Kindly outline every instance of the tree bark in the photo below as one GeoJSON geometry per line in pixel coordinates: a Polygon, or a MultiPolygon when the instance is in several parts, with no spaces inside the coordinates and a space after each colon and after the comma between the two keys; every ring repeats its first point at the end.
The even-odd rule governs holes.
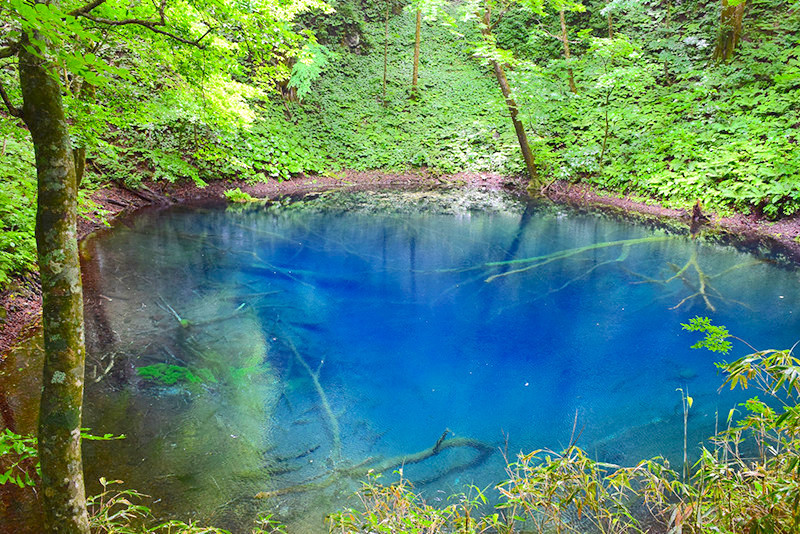
{"type": "Polygon", "coordinates": [[[421,9],[417,9],[416,14],[415,42],[413,62],[412,87],[412,98],[417,98],[418,94],[418,78],[419,62],[421,38],[421,20],[422,18],[421,9]]]}
{"type": "Polygon", "coordinates": [[[574,79],[574,74],[572,69],[569,65],[570,59],[571,58],[565,16],[565,12],[562,8],[559,13],[561,28],[561,40],[563,44],[564,54],[567,65],[568,80],[570,91],[576,94],[577,92],[577,88],[574,79]]]}
{"type": "Polygon", "coordinates": [[[729,0],[722,0],[721,24],[717,41],[713,56],[715,61],[720,62],[724,62],[729,61],[732,57],[741,35],[743,18],[746,0],[736,5],[730,5],[729,0]]]}
{"type": "MultiPolygon", "coordinates": [[[[516,101],[511,96],[511,91],[503,67],[494,59],[490,59],[494,73],[506,102],[509,112],[518,140],[528,173],[531,187],[536,188],[541,187],[542,183],[537,171],[533,155],[528,142],[524,127],[518,116],[518,109],[516,101]]],[[[484,9],[483,13],[481,18],[482,22],[480,30],[485,40],[493,43],[490,20],[491,16],[489,9],[484,9]]]]}
{"type": "MultiPolygon", "coordinates": [[[[57,75],[53,64],[47,59],[38,58],[21,45],[19,55],[19,74],[23,100],[23,119],[30,131],[34,147],[38,182],[38,194],[35,232],[43,298],[42,317],[45,353],[38,433],[42,480],[42,498],[45,532],[89,534],[82,468],[80,427],[81,422],[85,358],[82,291],[76,229],[77,205],[77,186],[73,154],[57,75]]],[[[40,40],[44,38],[39,35],[31,35],[40,40]]],[[[23,44],[30,40],[23,36],[23,44]]]]}

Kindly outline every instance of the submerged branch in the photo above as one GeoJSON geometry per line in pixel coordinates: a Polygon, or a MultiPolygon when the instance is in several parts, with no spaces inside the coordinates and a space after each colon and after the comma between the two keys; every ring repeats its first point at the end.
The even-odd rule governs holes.
{"type": "Polygon", "coordinates": [[[702,300],[708,310],[716,313],[716,307],[712,301],[712,297],[723,301],[732,302],[746,307],[746,304],[739,301],[727,298],[711,284],[712,280],[719,278],[736,270],[754,266],[763,262],[763,260],[747,261],[739,263],[710,276],[700,265],[698,259],[698,251],[696,247],[684,265],[680,266],[671,263],[667,264],[675,273],[666,279],[656,279],[633,272],[631,273],[643,279],[639,283],[653,283],[666,285],[678,279],[693,292],[689,295],[683,298],[676,304],[668,309],[675,310],[695,299],[702,300]],[[697,275],[697,281],[693,280],[688,276],[692,271],[697,275]]]}
{"type": "MultiPolygon", "coordinates": [[[[323,481],[315,482],[319,477],[308,482],[256,494],[254,498],[261,499],[272,498],[284,495],[324,489],[345,478],[357,480],[365,477],[371,472],[377,473],[395,470],[404,466],[422,462],[435,456],[446,449],[461,448],[471,448],[478,452],[476,457],[468,463],[467,467],[475,466],[485,460],[495,449],[489,445],[474,439],[459,437],[446,439],[449,429],[444,432],[435,445],[413,454],[396,456],[381,460],[377,460],[370,458],[352,467],[335,469],[323,481]]],[[[446,472],[456,469],[463,468],[463,466],[452,466],[446,472]]]]}
{"type": "Polygon", "coordinates": [[[292,352],[295,358],[307,372],[313,383],[319,397],[328,422],[328,425],[332,434],[333,446],[333,458],[335,462],[341,459],[341,442],[340,431],[338,421],[332,409],[327,396],[319,380],[319,372],[323,363],[320,363],[320,367],[315,373],[300,354],[291,338],[285,335],[285,342],[292,352]]]}
{"type": "Polygon", "coordinates": [[[530,264],[520,268],[493,275],[485,279],[485,282],[491,282],[498,278],[527,271],[555,261],[564,259],[584,253],[589,251],[619,246],[628,247],[632,245],[673,240],[680,236],[654,236],[650,237],[597,243],[571,249],[563,250],[548,254],[534,257],[502,261],[490,262],[486,263],[484,267],[499,267],[530,264]]]}

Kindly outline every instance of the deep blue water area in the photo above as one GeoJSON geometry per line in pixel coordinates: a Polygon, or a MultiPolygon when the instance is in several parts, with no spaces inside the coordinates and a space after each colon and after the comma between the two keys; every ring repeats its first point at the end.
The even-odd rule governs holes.
{"type": "MultiPolygon", "coordinates": [[[[473,483],[483,488],[505,477],[501,447],[511,453],[567,446],[575,430],[579,445],[600,460],[626,465],[660,454],[679,466],[684,438],[680,387],[695,399],[689,417],[690,448],[709,436],[731,407],[753,393],[718,391],[722,381],[713,363],[723,356],[688,348],[700,338],[680,327],[696,315],[707,316],[758,348],[788,348],[800,338],[800,282],[797,269],[711,237],[688,238],[687,232],[564,207],[530,204],[499,193],[476,194],[468,202],[448,194],[395,192],[324,195],[301,203],[150,211],[91,240],[85,248],[87,285],[94,305],[87,314],[90,347],[86,420],[96,433],[125,433],[127,440],[86,445],[88,478],[115,477],[160,499],[153,507],[160,514],[213,521],[242,532],[258,511],[273,511],[297,532],[326,531],[321,516],[338,507],[355,504],[350,498],[359,481],[342,481],[311,491],[253,500],[254,494],[327,479],[336,467],[419,452],[433,446],[447,428],[454,435],[478,440],[499,451],[476,463],[474,450],[449,449],[403,471],[433,501],[473,483]],[[163,363],[190,370],[194,380],[150,379],[138,369],[163,363]]],[[[743,356],[748,350],[739,344],[728,358],[743,356]]]]}

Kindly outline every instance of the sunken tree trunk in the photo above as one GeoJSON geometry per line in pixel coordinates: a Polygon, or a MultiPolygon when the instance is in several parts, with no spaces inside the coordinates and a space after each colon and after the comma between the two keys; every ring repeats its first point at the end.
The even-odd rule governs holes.
{"type": "MultiPolygon", "coordinates": [[[[509,112],[518,140],[528,173],[531,187],[535,189],[541,187],[542,183],[537,171],[533,155],[528,142],[524,127],[518,116],[518,107],[516,101],[512,98],[509,84],[502,65],[495,59],[491,58],[490,60],[494,73],[506,102],[509,112]]],[[[490,13],[488,9],[483,11],[482,22],[480,30],[484,38],[489,42],[493,42],[491,32],[490,17],[490,13]]]]}
{"type": "Polygon", "coordinates": [[[561,40],[563,44],[564,55],[567,65],[568,80],[570,91],[573,93],[577,93],[577,88],[575,83],[573,70],[571,66],[569,65],[571,57],[566,23],[565,18],[565,12],[562,8],[559,13],[561,28],[561,40]]]}
{"type": "MultiPolygon", "coordinates": [[[[23,119],[30,131],[34,147],[38,182],[38,198],[35,230],[43,299],[42,315],[45,355],[38,433],[42,480],[42,499],[45,532],[89,534],[82,468],[80,427],[81,423],[85,350],[84,343],[82,290],[76,232],[77,188],[73,154],[58,80],[50,60],[38,57],[22,46],[19,53],[19,72],[23,101],[23,119]]],[[[39,34],[22,41],[43,40],[39,34]]]]}
{"type": "Polygon", "coordinates": [[[713,56],[715,61],[720,62],[729,61],[732,57],[741,35],[743,18],[746,1],[742,1],[733,5],[727,0],[722,0],[721,26],[713,56]]]}
{"type": "Polygon", "coordinates": [[[412,91],[411,89],[412,98],[418,98],[418,78],[419,62],[421,38],[421,21],[422,17],[421,10],[417,8],[416,15],[415,44],[414,49],[412,83],[412,91]]]}

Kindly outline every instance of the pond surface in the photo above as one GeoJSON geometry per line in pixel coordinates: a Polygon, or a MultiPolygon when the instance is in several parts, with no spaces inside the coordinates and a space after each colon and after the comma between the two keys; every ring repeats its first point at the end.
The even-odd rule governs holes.
{"type": "MultiPolygon", "coordinates": [[[[567,446],[577,419],[578,444],[600,460],[623,464],[662,454],[680,468],[683,433],[680,387],[695,399],[688,423],[692,447],[708,436],[743,394],[717,391],[721,383],[710,353],[689,348],[699,337],[680,328],[695,315],[709,316],[758,348],[787,348],[799,339],[800,279],[797,271],[767,257],[707,238],[694,239],[655,226],[562,207],[528,204],[499,193],[387,193],[326,194],[303,202],[260,206],[149,211],[89,240],[84,246],[89,348],[85,424],[96,433],[126,434],[126,440],[85,444],[87,482],[95,492],[99,476],[124,480],[126,485],[152,495],[156,514],[198,520],[246,533],[258,512],[272,512],[297,533],[327,532],[322,518],[332,510],[356,504],[351,495],[370,467],[385,468],[388,482],[404,456],[420,453],[424,460],[404,467],[404,474],[433,502],[473,484],[484,487],[504,479],[503,447],[511,453],[567,446]],[[465,446],[432,449],[445,432],[465,446]]],[[[746,354],[740,345],[731,357],[746,354]]]]}

